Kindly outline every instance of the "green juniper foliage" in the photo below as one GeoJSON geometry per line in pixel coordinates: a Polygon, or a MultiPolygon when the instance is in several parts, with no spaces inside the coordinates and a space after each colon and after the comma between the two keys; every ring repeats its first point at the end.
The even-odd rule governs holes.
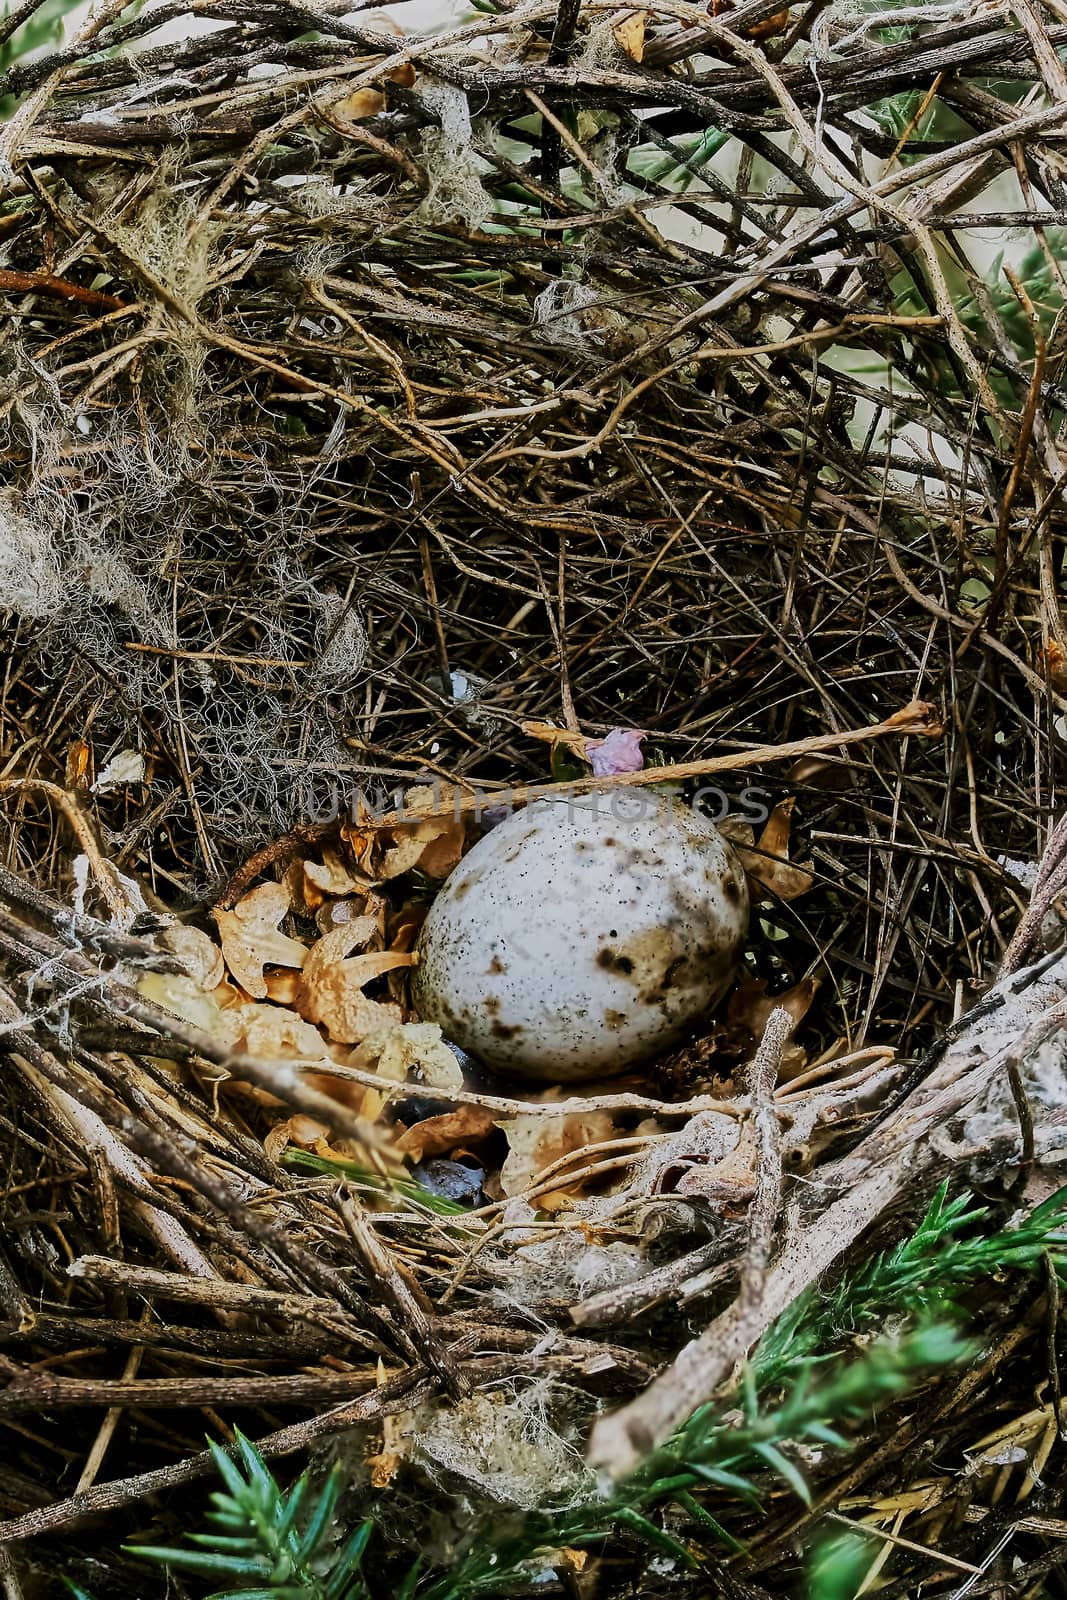
{"type": "MultiPolygon", "coordinates": [[[[959,1331],[966,1318],[961,1297],[978,1284],[1011,1271],[1031,1271],[1048,1259],[1060,1276],[1067,1272],[1067,1191],[1056,1195],[1013,1228],[983,1232],[989,1208],[973,1205],[968,1193],[950,1201],[943,1184],[914,1234],[839,1282],[828,1294],[810,1290],[766,1333],[747,1366],[739,1395],[706,1404],[629,1478],[603,1494],[521,1519],[493,1539],[480,1532],[446,1575],[423,1573],[420,1561],[411,1566],[395,1592],[404,1600],[473,1600],[477,1596],[506,1593],[540,1551],[543,1565],[558,1548],[596,1544],[611,1534],[660,1551],[684,1567],[699,1567],[701,1546],[741,1548],[704,1502],[708,1497],[722,1512],[732,1500],[757,1504],[768,1475],[782,1481],[807,1503],[809,1490],[795,1459],[796,1447],[847,1449],[849,1425],[869,1420],[878,1407],[902,1396],[918,1382],[966,1359],[979,1348],[959,1331]],[[889,1318],[900,1331],[865,1342],[889,1318]],[[693,1531],[684,1541],[663,1524],[693,1531]]],[[[362,1564],[373,1530],[369,1520],[341,1544],[333,1521],[343,1479],[337,1466],[314,1498],[306,1472],[288,1492],[282,1489],[253,1445],[239,1434],[235,1460],[215,1444],[211,1447],[226,1490],[213,1495],[212,1531],[190,1536],[197,1549],[137,1548],[131,1554],[222,1582],[227,1600],[357,1600],[370,1595],[362,1564]]],[[[846,1538],[819,1545],[810,1567],[811,1600],[852,1600],[849,1574],[861,1564],[860,1541],[846,1538]]]]}
{"type": "Polygon", "coordinates": [[[739,1549],[737,1543],[695,1496],[710,1490],[752,1502],[761,1498],[757,1480],[770,1473],[784,1480],[806,1503],[809,1490],[787,1450],[799,1444],[847,1448],[841,1425],[868,1417],[879,1404],[903,1394],[921,1377],[959,1362],[975,1349],[947,1325],[931,1324],[896,1338],[881,1339],[853,1361],[838,1364],[824,1383],[815,1382],[810,1361],[799,1362],[793,1386],[776,1405],[762,1405],[758,1387],[748,1375],[740,1422],[734,1409],[717,1402],[701,1407],[677,1434],[605,1498],[592,1498],[552,1514],[529,1516],[513,1536],[495,1545],[479,1541],[451,1573],[417,1592],[421,1600],[461,1600],[503,1592],[536,1550],[582,1546],[602,1541],[608,1534],[627,1535],[674,1558],[681,1567],[699,1567],[699,1553],[652,1519],[668,1506],[685,1514],[705,1543],[739,1549]]]}
{"type": "Polygon", "coordinates": [[[936,1192],[916,1232],[887,1253],[878,1255],[856,1274],[847,1276],[827,1295],[813,1288],[802,1294],[765,1335],[753,1357],[763,1387],[785,1382],[798,1359],[827,1358],[840,1346],[842,1334],[862,1333],[884,1324],[887,1317],[944,1318],[958,1324],[965,1316],[956,1298],[981,1281],[1010,1270],[1032,1271],[1047,1254],[1060,1274],[1067,1273],[1067,1190],[1052,1196],[1016,1227],[983,1234],[979,1227],[989,1216],[989,1208],[973,1205],[967,1192],[949,1202],[945,1183],[936,1192]]]}
{"type": "Polygon", "coordinates": [[[911,1313],[955,1307],[955,1295],[978,1280],[1013,1269],[1030,1270],[1048,1252],[1058,1267],[1067,1266],[1067,1193],[1061,1191],[1039,1206],[1014,1228],[960,1237],[965,1230],[977,1228],[989,1215],[989,1207],[971,1207],[971,1196],[966,1193],[949,1202],[946,1183],[939,1188],[918,1230],[888,1253],[878,1256],[856,1277],[845,1279],[826,1303],[827,1313],[860,1329],[872,1299],[879,1298],[911,1313]]]}
{"type": "Polygon", "coordinates": [[[808,1569],[808,1600],[853,1600],[869,1568],[879,1541],[849,1529],[819,1542],[813,1550],[808,1569]]]}
{"type": "Polygon", "coordinates": [[[215,1443],[209,1445],[226,1489],[212,1494],[213,1509],[206,1514],[213,1531],[188,1536],[198,1550],[137,1547],[130,1552],[176,1569],[226,1580],[228,1600],[369,1600],[370,1593],[359,1571],[372,1528],[366,1521],[334,1551],[335,1511],[343,1486],[343,1469],[336,1465],[314,1502],[309,1504],[309,1475],[305,1472],[288,1492],[281,1488],[254,1445],[238,1432],[236,1436],[236,1461],[215,1443]]]}

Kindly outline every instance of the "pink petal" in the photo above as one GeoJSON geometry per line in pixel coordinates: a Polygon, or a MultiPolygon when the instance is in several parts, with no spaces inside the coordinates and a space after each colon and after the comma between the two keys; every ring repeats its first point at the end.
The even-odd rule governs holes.
{"type": "Polygon", "coordinates": [[[609,731],[604,740],[586,743],[586,754],[591,763],[594,776],[600,777],[640,771],[644,766],[644,758],[640,747],[647,734],[639,730],[616,728],[609,731]]]}

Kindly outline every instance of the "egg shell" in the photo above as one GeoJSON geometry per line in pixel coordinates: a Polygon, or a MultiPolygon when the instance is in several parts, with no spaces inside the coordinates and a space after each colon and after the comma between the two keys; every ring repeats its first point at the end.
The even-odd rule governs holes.
{"type": "Polygon", "coordinates": [[[722,996],[730,981],[747,929],[749,904],[745,876],[736,855],[711,822],[685,805],[650,790],[617,789],[601,795],[538,799],[485,834],[456,868],[432,905],[418,942],[413,997],[420,1017],[438,1023],[449,1040],[494,1069],[517,1076],[559,1082],[612,1075],[675,1048],[722,996]]]}

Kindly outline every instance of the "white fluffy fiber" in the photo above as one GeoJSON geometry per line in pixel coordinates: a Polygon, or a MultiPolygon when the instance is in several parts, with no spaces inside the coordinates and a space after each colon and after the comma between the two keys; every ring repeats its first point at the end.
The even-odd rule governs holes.
{"type": "MultiPolygon", "coordinates": [[[[351,759],[340,738],[339,703],[364,680],[369,645],[359,608],[316,584],[305,563],[314,546],[297,503],[285,505],[265,463],[250,449],[241,466],[241,494],[282,504],[268,545],[252,557],[257,563],[254,618],[270,668],[240,671],[205,657],[227,653],[211,633],[210,613],[220,611],[219,575],[232,559],[234,509],[205,452],[186,443],[204,430],[202,420],[163,439],[145,436],[140,419],[113,414],[104,421],[62,410],[46,377],[13,347],[0,387],[18,396],[0,428],[3,445],[28,462],[21,488],[0,494],[0,630],[34,653],[36,671],[46,687],[100,685],[93,734],[101,764],[119,748],[146,749],[146,726],[174,762],[181,735],[203,780],[197,798],[213,832],[245,846],[293,825],[310,808],[300,775],[330,769],[351,759]],[[174,583],[181,573],[184,614],[174,631],[174,583]],[[199,611],[188,599],[203,596],[199,611]]],[[[181,357],[174,372],[175,390],[195,405],[196,363],[181,357]]],[[[159,793],[172,787],[175,768],[164,763],[159,793]]]]}

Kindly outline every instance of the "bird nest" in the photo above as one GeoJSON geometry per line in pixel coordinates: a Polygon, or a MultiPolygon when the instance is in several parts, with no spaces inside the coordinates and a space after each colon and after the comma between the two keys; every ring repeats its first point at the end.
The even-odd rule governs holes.
{"type": "MultiPolygon", "coordinates": [[[[57,51],[6,67],[0,143],[0,359],[3,877],[5,1250],[0,1289],[8,1331],[3,1540],[63,1532],[81,1582],[137,1524],[145,1499],[210,1472],[200,1441],[240,1425],[276,1458],[349,1436],[395,1544],[413,1518],[443,1564],[456,1552],[403,1475],[515,1512],[581,1496],[584,1438],[622,1473],[709,1396],[759,1335],[849,1247],[978,1148],[1004,1151],[1006,1110],[949,1149],[934,1133],[988,1090],[992,1062],[1028,1063],[1040,1006],[970,1057],[947,1046],[996,968],[1009,986],[1061,888],[1056,845],[1021,928],[1062,776],[1067,680],[1058,433],[1067,410],[1059,337],[1063,37],[1032,4],[865,15],[850,5],[539,4],[484,0],[475,19],[426,37],[343,5],[229,1],[208,8],[103,6],[57,51]],[[741,994],[708,1041],[579,1104],[517,1096],[459,1073],[405,1011],[404,967],[422,906],[473,835],[465,820],[504,791],[587,779],[589,744],[620,728],[644,730],[645,772],[741,823],[758,906],[741,994]],[[378,1028],[349,1029],[334,984],[351,918],[365,918],[360,992],[378,1028]],[[441,1157],[488,1185],[474,1198],[410,1176],[441,1157]],[[776,1238],[781,1174],[794,1168],[810,1206],[776,1238]],[[704,1327],[696,1376],[673,1358],[704,1327]],[[1015,267],[988,261],[988,236],[1011,242],[1015,267]]],[[[766,1568],[794,1535],[784,1510],[761,1536],[766,1568]]],[[[1032,1164],[1052,1147],[1032,1126],[1009,1149],[1032,1164]]],[[[143,1582],[108,1565],[108,1594],[143,1582]]]]}

